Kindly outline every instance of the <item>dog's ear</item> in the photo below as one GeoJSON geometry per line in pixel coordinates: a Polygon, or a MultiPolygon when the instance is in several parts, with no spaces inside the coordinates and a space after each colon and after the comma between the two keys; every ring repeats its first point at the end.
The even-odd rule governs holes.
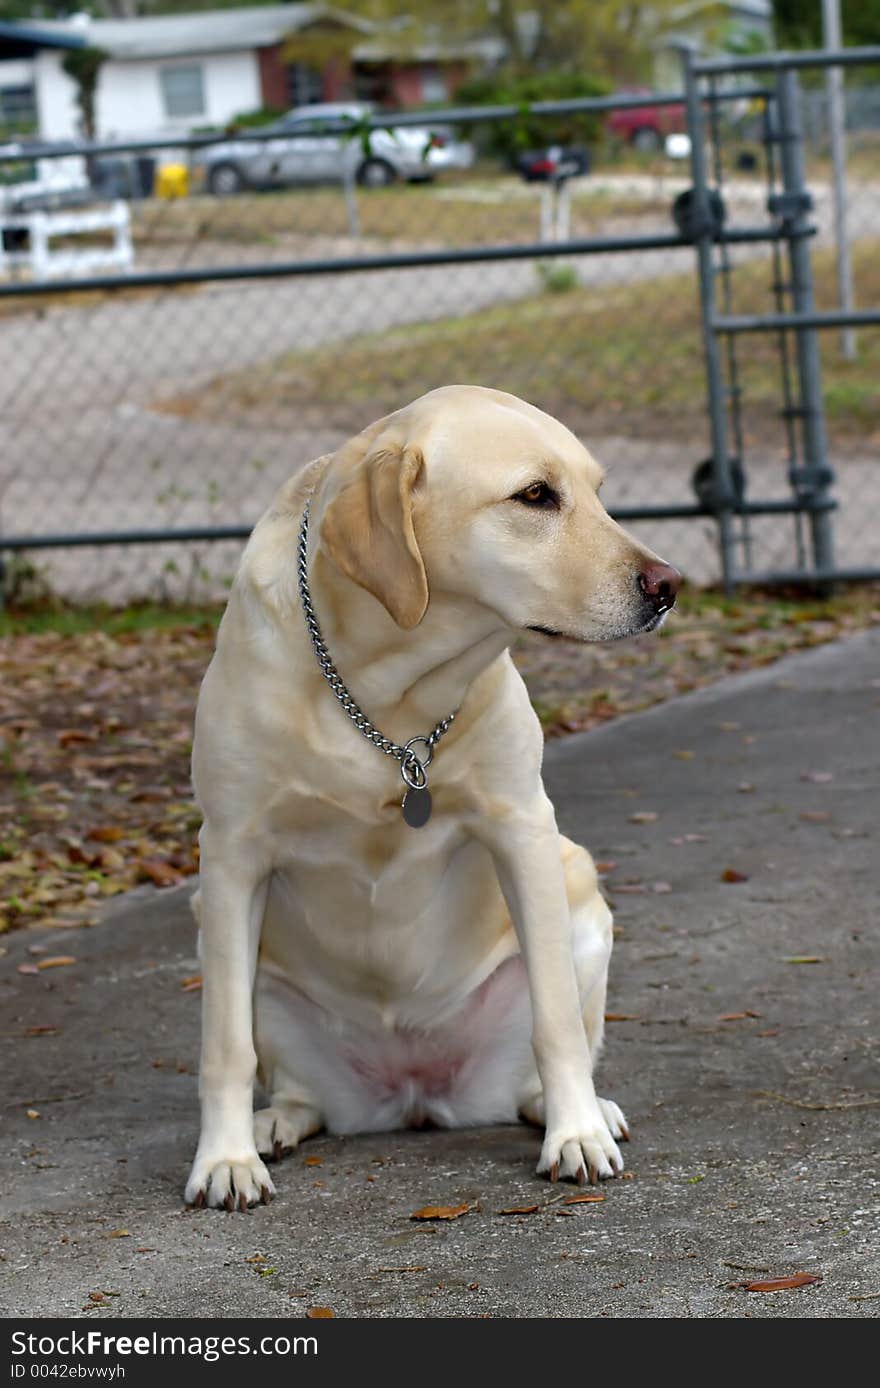
{"type": "Polygon", "coordinates": [[[421,621],[428,603],[428,584],[412,521],[412,493],[425,461],[419,448],[392,446],[376,448],[356,462],[349,477],[326,509],[321,528],[322,540],[332,560],[349,577],[373,594],[402,628],[413,628],[421,621]]]}

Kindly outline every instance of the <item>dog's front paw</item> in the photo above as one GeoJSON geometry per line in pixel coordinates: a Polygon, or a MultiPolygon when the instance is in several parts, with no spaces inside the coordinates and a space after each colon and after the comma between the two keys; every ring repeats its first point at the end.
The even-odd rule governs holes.
{"type": "Polygon", "coordinates": [[[185,1203],[194,1206],[245,1210],[252,1205],[269,1202],[275,1193],[275,1187],[264,1163],[255,1151],[235,1159],[218,1159],[197,1154],[185,1191],[185,1203]]]}
{"type": "Polygon", "coordinates": [[[537,1169],[538,1174],[546,1174],[553,1183],[560,1179],[572,1179],[582,1186],[589,1180],[594,1186],[601,1179],[611,1178],[623,1170],[623,1161],[615,1141],[602,1113],[597,1109],[587,1122],[546,1132],[537,1169]]]}

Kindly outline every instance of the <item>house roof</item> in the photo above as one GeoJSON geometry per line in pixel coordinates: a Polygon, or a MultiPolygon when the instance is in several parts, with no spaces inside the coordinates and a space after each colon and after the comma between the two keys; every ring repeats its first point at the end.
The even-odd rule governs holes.
{"type": "Polygon", "coordinates": [[[373,26],[367,22],[330,6],[306,3],[290,4],[232,10],[205,11],[119,20],[89,20],[88,24],[53,21],[41,25],[41,32],[83,34],[87,43],[101,48],[117,59],[165,57],[266,47],[279,42],[284,36],[321,20],[335,20],[366,35],[373,32],[373,26]]]}
{"type": "Polygon", "coordinates": [[[50,32],[42,27],[5,21],[0,21],[0,60],[28,58],[41,48],[58,48],[69,49],[81,47],[85,41],[75,30],[68,30],[63,33],[50,32]]]}

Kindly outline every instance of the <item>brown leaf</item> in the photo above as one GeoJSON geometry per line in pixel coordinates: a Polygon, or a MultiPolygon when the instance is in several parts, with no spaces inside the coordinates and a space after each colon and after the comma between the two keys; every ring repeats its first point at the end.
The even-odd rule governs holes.
{"type": "Polygon", "coordinates": [[[312,1167],[323,1165],[323,1157],[313,1155],[305,1157],[305,1165],[312,1167]]]}
{"type": "Polygon", "coordinates": [[[640,1016],[634,1014],[605,1013],[604,1019],[607,1022],[640,1021],[640,1016]]]}
{"type": "Polygon", "coordinates": [[[180,985],[183,991],[190,992],[200,991],[202,987],[202,975],[195,975],[187,977],[182,980],[180,985]]]}
{"type": "Polygon", "coordinates": [[[108,1232],[106,1235],[107,1238],[116,1239],[131,1237],[130,1231],[124,1228],[118,1228],[108,1232]]]}
{"type": "Polygon", "coordinates": [[[100,1303],[105,1300],[104,1293],[95,1291],[97,1292],[88,1292],[89,1300],[95,1303],[100,1303]]]}
{"type": "Polygon", "coordinates": [[[606,874],[611,872],[617,868],[618,864],[616,860],[596,860],[594,865],[598,874],[606,874]]]}
{"type": "Polygon", "coordinates": [[[95,734],[82,729],[66,729],[57,731],[57,738],[58,742],[61,747],[66,747],[70,745],[92,743],[96,741],[95,734]]]}
{"type": "Polygon", "coordinates": [[[117,825],[108,825],[106,826],[97,826],[93,828],[87,833],[86,837],[93,840],[104,843],[109,843],[116,842],[126,837],[126,831],[121,827],[117,825]]]}
{"type": "Polygon", "coordinates": [[[577,1204],[604,1202],[606,1197],[602,1194],[594,1193],[585,1193],[581,1194],[575,1194],[567,1198],[562,1202],[565,1206],[577,1204]]]}
{"type": "Polygon", "coordinates": [[[823,1278],[819,1275],[804,1273],[799,1273],[791,1276],[744,1282],[735,1285],[750,1292],[768,1292],[798,1288],[821,1282],[823,1278]]]}
{"type": "Polygon", "coordinates": [[[308,1309],[306,1313],[307,1318],[335,1318],[335,1314],[333,1310],[327,1307],[322,1307],[316,1306],[308,1309]]]}
{"type": "Polygon", "coordinates": [[[146,878],[153,882],[159,889],[179,884],[183,880],[182,874],[165,861],[154,858],[146,858],[139,861],[138,870],[141,879],[146,878]]]}
{"type": "Polygon", "coordinates": [[[75,957],[67,955],[60,955],[56,956],[50,956],[40,959],[35,967],[40,971],[52,968],[72,965],[78,962],[75,957]]]}
{"type": "Polygon", "coordinates": [[[541,1207],[537,1204],[517,1207],[507,1207],[496,1212],[501,1216],[521,1215],[527,1215],[536,1212],[541,1207]]]}
{"type": "Polygon", "coordinates": [[[721,1021],[733,1021],[745,1019],[758,1019],[761,1015],[754,1011],[750,1010],[743,1010],[745,1011],[731,1013],[722,1015],[719,1019],[721,1021]]]}
{"type": "Polygon", "coordinates": [[[23,1034],[26,1037],[32,1037],[44,1035],[49,1035],[58,1033],[59,1029],[56,1025],[33,1025],[25,1028],[23,1034]]]}
{"type": "Polygon", "coordinates": [[[635,812],[628,817],[629,822],[638,824],[645,823],[652,823],[658,820],[659,816],[657,812],[644,810],[635,812]]]}
{"type": "Polygon", "coordinates": [[[446,1221],[456,1219],[468,1213],[472,1208],[468,1203],[456,1206],[426,1206],[412,1213],[409,1219],[417,1221],[442,1220],[446,1221]]]}
{"type": "Polygon", "coordinates": [[[744,874],[733,868],[727,868],[722,872],[720,880],[726,883],[741,883],[749,880],[748,875],[744,874]]]}

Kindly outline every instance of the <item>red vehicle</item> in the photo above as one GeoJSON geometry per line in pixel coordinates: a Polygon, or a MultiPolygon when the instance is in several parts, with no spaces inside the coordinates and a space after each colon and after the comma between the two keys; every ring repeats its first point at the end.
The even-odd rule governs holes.
{"type": "Polygon", "coordinates": [[[621,108],[608,113],[605,123],[605,130],[613,137],[641,152],[654,153],[660,150],[668,134],[686,129],[685,108],[683,103],[668,105],[654,105],[650,99],[654,94],[647,88],[631,88],[622,90],[618,95],[625,96],[646,96],[645,104],[621,108]]]}

